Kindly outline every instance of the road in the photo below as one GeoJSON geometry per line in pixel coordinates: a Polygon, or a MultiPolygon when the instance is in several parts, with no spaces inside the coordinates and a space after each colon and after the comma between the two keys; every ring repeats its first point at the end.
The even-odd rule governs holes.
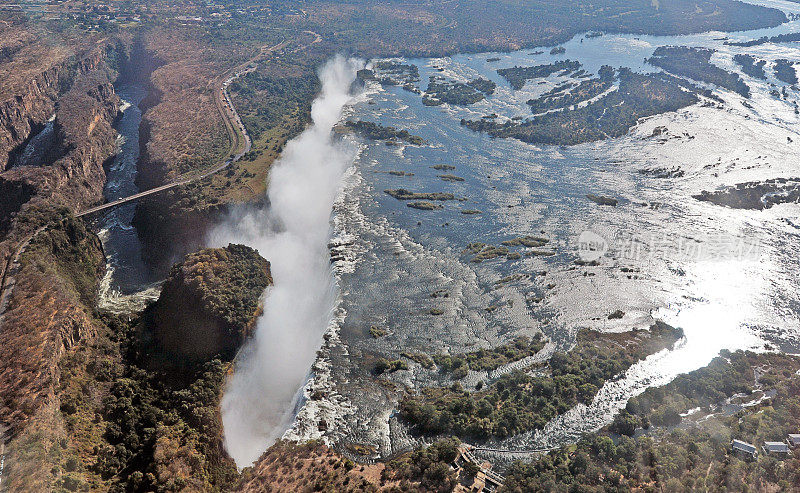
{"type": "MultiPolygon", "coordinates": [[[[226,159],[210,169],[199,174],[195,171],[184,174],[171,182],[136,194],[74,213],[77,218],[98,212],[166,190],[198,181],[220,172],[239,160],[251,150],[252,142],[240,117],[228,93],[228,86],[237,78],[255,70],[255,62],[264,57],[289,45],[289,40],[271,46],[263,46],[255,56],[231,70],[221,77],[214,91],[215,103],[224,123],[231,142],[231,146],[226,159]]],[[[296,48],[288,53],[295,53],[321,42],[322,38],[319,34],[312,31],[303,31],[303,33],[315,36],[313,40],[296,48]]]]}
{"type": "Polygon", "coordinates": [[[0,322],[1,324],[14,287],[15,281],[14,275],[19,269],[20,265],[19,261],[23,253],[34,237],[46,229],[46,226],[42,226],[33,233],[24,239],[18,246],[14,254],[7,259],[7,264],[0,282],[0,322]]]}
{"type": "MultiPolygon", "coordinates": [[[[228,87],[233,80],[255,69],[254,63],[261,58],[285,47],[289,41],[285,41],[275,45],[262,47],[257,54],[247,61],[229,71],[218,79],[214,93],[216,106],[222,117],[231,141],[231,146],[227,157],[212,168],[201,172],[195,171],[184,174],[169,183],[110,202],[75,212],[76,217],[85,216],[121,205],[156,193],[204,179],[225,169],[242,158],[251,148],[252,142],[240,117],[227,91],[228,87]]],[[[5,259],[6,264],[0,284],[0,324],[2,324],[3,317],[12,293],[15,282],[14,275],[19,268],[19,259],[35,236],[48,228],[44,225],[19,243],[13,253],[5,259]]],[[[321,41],[323,37],[311,31],[302,31],[306,34],[314,36],[314,40],[291,51],[293,53],[303,50],[321,41]]]]}

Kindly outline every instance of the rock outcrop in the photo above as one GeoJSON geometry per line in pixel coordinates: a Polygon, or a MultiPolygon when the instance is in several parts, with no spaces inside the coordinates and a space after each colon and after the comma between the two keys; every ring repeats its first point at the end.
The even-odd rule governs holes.
{"type": "Polygon", "coordinates": [[[251,332],[261,309],[260,300],[265,289],[272,284],[269,262],[264,259],[253,249],[242,245],[232,244],[225,248],[207,249],[188,255],[183,262],[173,267],[163,286],[161,296],[153,308],[149,321],[156,346],[168,356],[180,358],[187,362],[207,361],[216,355],[229,360],[251,332]]]}

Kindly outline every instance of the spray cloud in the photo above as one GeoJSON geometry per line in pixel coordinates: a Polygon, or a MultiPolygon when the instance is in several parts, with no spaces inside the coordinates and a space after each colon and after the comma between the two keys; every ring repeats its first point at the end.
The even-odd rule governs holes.
{"type": "Polygon", "coordinates": [[[249,466],[286,431],[291,422],[298,391],[304,384],[331,318],[336,299],[336,289],[331,270],[327,245],[330,233],[330,216],[343,173],[355,157],[354,150],[343,143],[334,141],[330,133],[351,97],[349,90],[361,63],[338,56],[326,63],[318,72],[323,87],[311,106],[312,124],[301,134],[287,144],[281,156],[272,167],[267,193],[270,205],[269,210],[245,212],[212,231],[210,240],[212,244],[244,243],[255,248],[270,261],[274,285],[268,289],[264,302],[264,313],[258,321],[254,335],[238,357],[234,373],[227,384],[221,404],[226,449],[239,467],[249,466]]]}

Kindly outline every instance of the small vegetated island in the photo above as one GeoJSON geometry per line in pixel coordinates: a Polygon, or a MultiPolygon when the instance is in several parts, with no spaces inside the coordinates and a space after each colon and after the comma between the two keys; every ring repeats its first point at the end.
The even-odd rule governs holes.
{"type": "Polygon", "coordinates": [[[734,56],[734,60],[742,69],[743,73],[755,78],[762,79],[762,80],[766,79],[766,75],[764,68],[767,60],[756,60],[753,56],[745,54],[737,54],[734,56]]]}
{"type": "Polygon", "coordinates": [[[736,209],[765,210],[777,204],[788,203],[800,203],[800,178],[776,178],[758,182],[746,182],[714,191],[702,190],[699,194],[692,196],[697,200],[709,202],[718,205],[736,209]]]}
{"type": "Polygon", "coordinates": [[[375,62],[370,69],[362,69],[357,72],[357,79],[363,82],[368,81],[376,81],[384,86],[401,86],[406,90],[416,93],[421,93],[417,85],[420,79],[417,65],[411,64],[407,64],[394,60],[381,60],[375,62]]]}
{"type": "Polygon", "coordinates": [[[413,192],[402,188],[400,189],[389,189],[384,192],[398,200],[408,201],[407,206],[411,208],[422,210],[433,210],[442,209],[443,207],[439,202],[457,199],[452,193],[436,192],[413,192]]]}
{"type": "Polygon", "coordinates": [[[580,69],[581,65],[579,61],[563,60],[548,64],[540,65],[529,67],[520,67],[516,66],[511,68],[498,69],[497,73],[506,79],[514,90],[522,89],[526,82],[531,79],[547,77],[555,73],[560,72],[564,75],[580,69]]]}
{"type": "Polygon", "coordinates": [[[796,70],[793,65],[794,62],[784,59],[779,59],[775,61],[774,69],[775,77],[779,80],[788,84],[796,84],[798,81],[796,70]]]}
{"type": "Polygon", "coordinates": [[[387,140],[385,141],[399,140],[404,141],[410,144],[420,146],[425,144],[425,140],[421,137],[410,133],[406,130],[399,130],[392,126],[385,126],[373,122],[363,121],[345,121],[344,126],[358,133],[366,138],[373,140],[387,140]]]}
{"type": "Polygon", "coordinates": [[[425,106],[437,106],[446,103],[455,105],[466,106],[476,103],[484,99],[488,95],[493,94],[496,86],[494,82],[481,78],[470,81],[466,83],[451,81],[437,75],[432,75],[429,79],[429,84],[422,101],[425,106]]]}
{"type": "Polygon", "coordinates": [[[538,98],[526,101],[534,114],[543,113],[552,110],[567,108],[571,106],[594,98],[609,90],[613,85],[615,77],[615,72],[613,68],[609,66],[603,66],[598,72],[599,77],[583,80],[579,83],[569,82],[559,85],[544,94],[538,98]]]}
{"type": "Polygon", "coordinates": [[[743,47],[750,47],[770,43],[774,43],[793,42],[800,41],[800,31],[795,33],[788,33],[769,37],[765,36],[757,39],[741,42],[726,41],[724,44],[732,46],[743,47]]]}
{"type": "Polygon", "coordinates": [[[647,62],[677,76],[689,78],[696,81],[710,83],[737,93],[747,99],[750,95],[750,89],[739,75],[720,68],[709,61],[716,50],[704,48],[677,46],[663,46],[657,48],[647,62]]]}

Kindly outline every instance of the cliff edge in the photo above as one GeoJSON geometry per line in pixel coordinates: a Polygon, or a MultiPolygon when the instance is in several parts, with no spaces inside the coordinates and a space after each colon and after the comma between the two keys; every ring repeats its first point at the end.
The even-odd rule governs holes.
{"type": "Polygon", "coordinates": [[[177,356],[189,362],[205,361],[217,355],[229,360],[252,331],[257,317],[260,313],[260,298],[265,289],[272,284],[269,262],[260,256],[256,250],[243,245],[232,244],[224,248],[205,249],[187,256],[183,262],[174,266],[163,286],[161,296],[153,308],[150,324],[154,340],[159,350],[170,356],[177,356]]]}

